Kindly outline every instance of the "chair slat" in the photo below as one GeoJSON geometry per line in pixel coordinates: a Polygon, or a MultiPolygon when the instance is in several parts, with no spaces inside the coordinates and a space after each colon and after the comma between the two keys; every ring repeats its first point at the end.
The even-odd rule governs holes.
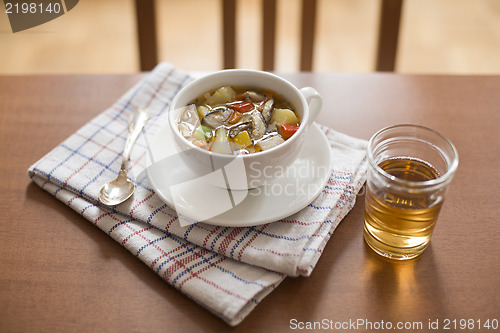
{"type": "Polygon", "coordinates": [[[312,71],[313,65],[313,56],[314,44],[316,25],[316,16],[317,0],[302,0],[302,9],[301,32],[301,42],[300,65],[300,71],[312,71]]]}
{"type": "Polygon", "coordinates": [[[236,0],[223,0],[223,22],[222,26],[223,32],[223,66],[225,69],[234,68],[236,67],[236,0]]]}
{"type": "Polygon", "coordinates": [[[136,14],[136,18],[140,64],[141,71],[148,71],[152,69],[157,65],[158,61],[157,38],[156,31],[155,8],[154,0],[135,0],[136,14]]]}
{"type": "Polygon", "coordinates": [[[379,26],[376,65],[376,71],[394,71],[396,66],[396,59],[399,35],[401,14],[403,0],[382,0],[381,7],[379,26]]]}
{"type": "Polygon", "coordinates": [[[275,43],[276,39],[276,0],[262,0],[262,66],[263,70],[268,71],[274,70],[275,62],[275,51],[276,47],[275,43]]]}

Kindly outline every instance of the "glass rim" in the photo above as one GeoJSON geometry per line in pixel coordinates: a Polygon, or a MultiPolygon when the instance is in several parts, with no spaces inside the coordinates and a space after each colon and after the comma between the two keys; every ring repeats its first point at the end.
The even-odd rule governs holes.
{"type": "Polygon", "coordinates": [[[442,184],[451,179],[458,166],[458,152],[456,148],[450,140],[436,130],[421,125],[411,124],[398,124],[385,127],[379,130],[369,139],[367,147],[367,158],[370,165],[380,174],[392,181],[408,187],[419,187],[424,188],[442,184]],[[438,137],[444,141],[444,143],[448,145],[452,152],[451,161],[447,171],[443,174],[434,179],[423,181],[411,181],[405,180],[390,174],[384,170],[376,163],[372,149],[375,139],[382,134],[391,130],[399,128],[417,128],[428,132],[438,137]]]}

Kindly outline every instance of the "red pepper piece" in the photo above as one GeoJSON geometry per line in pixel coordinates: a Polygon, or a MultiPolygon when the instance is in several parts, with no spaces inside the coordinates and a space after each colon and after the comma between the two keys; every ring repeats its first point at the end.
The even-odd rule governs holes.
{"type": "Polygon", "coordinates": [[[299,125],[295,124],[294,124],[285,123],[280,126],[280,133],[283,138],[285,140],[292,136],[299,128],[299,125]]]}
{"type": "Polygon", "coordinates": [[[246,102],[235,102],[237,103],[232,103],[226,106],[236,111],[244,113],[245,112],[251,111],[253,108],[254,107],[252,103],[246,102]]]}

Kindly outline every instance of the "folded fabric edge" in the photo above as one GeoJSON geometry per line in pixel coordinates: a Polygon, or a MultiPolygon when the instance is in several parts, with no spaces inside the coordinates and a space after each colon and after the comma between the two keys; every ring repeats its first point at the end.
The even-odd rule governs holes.
{"type": "Polygon", "coordinates": [[[315,251],[304,251],[297,265],[296,272],[293,276],[310,276],[313,270],[320,258],[323,250],[338,226],[355,205],[358,194],[365,182],[365,177],[367,169],[366,156],[361,162],[354,174],[348,186],[345,187],[343,192],[340,197],[346,202],[341,207],[341,211],[336,211],[334,206],[323,224],[323,225],[328,224],[325,237],[322,238],[320,244],[315,246],[311,246],[312,241],[309,241],[304,248],[315,248],[315,251]]]}
{"type": "Polygon", "coordinates": [[[253,297],[252,301],[248,302],[237,312],[233,315],[234,319],[229,319],[221,318],[224,320],[231,326],[236,326],[242,322],[264,298],[268,295],[284,280],[286,276],[283,277],[283,278],[272,285],[267,287],[263,289],[253,297]]]}

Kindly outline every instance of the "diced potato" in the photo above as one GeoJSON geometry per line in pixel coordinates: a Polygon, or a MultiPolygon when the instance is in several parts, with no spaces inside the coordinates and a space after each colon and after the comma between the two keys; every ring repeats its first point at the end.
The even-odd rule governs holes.
{"type": "Polygon", "coordinates": [[[243,131],[234,137],[234,142],[241,148],[245,148],[251,145],[252,145],[252,141],[248,132],[247,131],[243,131]]]}
{"type": "Polygon", "coordinates": [[[269,137],[256,143],[255,146],[258,150],[262,150],[263,151],[268,150],[286,141],[279,135],[275,135],[270,137],[269,137]]]}
{"type": "Polygon", "coordinates": [[[203,105],[197,107],[197,111],[199,118],[199,119],[203,119],[203,117],[210,112],[210,109],[207,107],[203,105]]]}
{"type": "Polygon", "coordinates": [[[236,93],[230,86],[224,86],[215,91],[211,96],[207,98],[206,103],[213,106],[216,105],[220,104],[224,104],[232,101],[235,99],[236,93]]]}
{"type": "Polygon", "coordinates": [[[299,120],[296,115],[292,110],[288,109],[281,109],[275,108],[272,113],[270,121],[271,124],[275,124],[278,128],[284,123],[294,124],[298,124],[299,120]]]}
{"type": "Polygon", "coordinates": [[[220,127],[215,131],[214,142],[227,142],[228,140],[228,132],[226,128],[224,127],[220,127]]]}
{"type": "Polygon", "coordinates": [[[231,145],[228,138],[228,133],[225,127],[219,127],[215,132],[215,134],[213,142],[210,149],[212,152],[226,154],[232,154],[233,152],[231,145]]]}

